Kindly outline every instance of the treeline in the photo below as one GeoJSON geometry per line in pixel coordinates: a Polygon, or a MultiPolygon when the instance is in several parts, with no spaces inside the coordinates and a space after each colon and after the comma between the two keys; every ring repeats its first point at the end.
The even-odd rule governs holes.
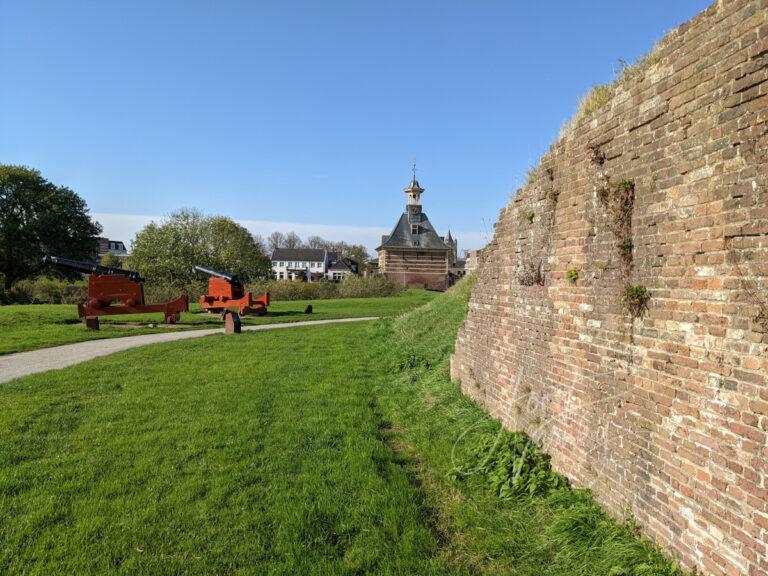
{"type": "Polygon", "coordinates": [[[341,241],[334,241],[328,240],[316,235],[309,236],[305,241],[295,232],[282,233],[277,230],[268,236],[265,243],[269,250],[270,254],[277,248],[285,248],[294,249],[299,248],[322,249],[330,251],[337,252],[342,256],[350,258],[354,260],[360,264],[362,270],[370,258],[367,248],[363,245],[359,244],[351,244],[341,241]]]}
{"type": "MultiPolygon", "coordinates": [[[[145,279],[145,291],[148,301],[162,301],[186,291],[194,300],[206,290],[208,277],[193,270],[194,264],[234,274],[256,291],[270,290],[277,299],[300,299],[386,295],[398,292],[386,279],[356,279],[338,284],[322,283],[309,287],[299,283],[275,282],[273,278],[270,256],[275,247],[327,249],[358,261],[363,269],[369,255],[364,246],[330,241],[314,235],[302,240],[297,234],[274,232],[266,240],[252,234],[243,226],[224,216],[209,216],[192,209],[182,209],[158,222],[153,222],[137,233],[132,243],[132,254],[124,261],[108,253],[101,264],[135,270],[145,279]]],[[[92,220],[85,201],[70,189],[47,181],[38,171],[26,167],[0,164],[0,303],[73,303],[85,300],[86,288],[79,273],[43,265],[43,256],[49,254],[76,260],[92,261],[96,251],[96,238],[102,231],[100,224],[92,220]]]]}
{"type": "MultiPolygon", "coordinates": [[[[339,282],[317,282],[313,283],[271,280],[263,280],[246,284],[246,289],[256,295],[269,291],[274,301],[308,300],[343,298],[359,298],[393,296],[401,294],[405,288],[383,275],[375,275],[370,277],[350,276],[339,282]]],[[[87,285],[84,280],[70,281],[42,276],[37,278],[20,280],[7,291],[0,289],[0,304],[75,304],[85,301],[87,294],[87,285]]],[[[151,282],[145,283],[145,296],[148,302],[158,302],[174,299],[183,291],[189,295],[192,302],[196,302],[201,294],[206,293],[206,284],[204,280],[196,280],[182,289],[151,282]]]]}

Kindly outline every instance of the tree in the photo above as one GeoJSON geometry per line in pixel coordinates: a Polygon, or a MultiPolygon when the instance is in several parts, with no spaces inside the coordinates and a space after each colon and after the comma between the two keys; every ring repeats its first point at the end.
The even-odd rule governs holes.
{"type": "Polygon", "coordinates": [[[106,252],[100,259],[100,265],[105,267],[116,268],[120,268],[122,264],[120,258],[110,252],[106,252]]]}
{"type": "Polygon", "coordinates": [[[301,248],[304,246],[302,241],[300,237],[294,232],[289,232],[284,239],[284,243],[282,247],[292,249],[301,248]]]}
{"type": "Polygon", "coordinates": [[[259,234],[254,234],[253,237],[254,242],[265,255],[269,252],[268,245],[264,238],[259,234]]]}
{"type": "Polygon", "coordinates": [[[331,243],[327,246],[327,249],[337,252],[340,256],[349,258],[356,261],[360,266],[360,271],[362,271],[365,264],[369,259],[369,255],[366,247],[359,244],[348,244],[340,240],[339,242],[331,243]]]}
{"type": "Polygon", "coordinates": [[[325,249],[333,243],[323,238],[316,235],[308,237],[305,244],[307,248],[316,249],[325,249]]]}
{"type": "Polygon", "coordinates": [[[268,236],[267,240],[269,247],[270,251],[274,251],[275,249],[283,247],[285,239],[285,235],[278,231],[274,231],[268,236]]]}
{"type": "Polygon", "coordinates": [[[127,263],[128,268],[136,270],[152,284],[186,290],[191,284],[200,282],[204,277],[193,271],[193,266],[198,265],[237,275],[241,280],[246,282],[269,277],[271,269],[270,261],[248,230],[228,218],[221,216],[206,216],[197,210],[183,209],[172,214],[160,224],[152,222],[137,234],[133,241],[133,249],[127,263]]]}
{"type": "Polygon", "coordinates": [[[364,245],[357,244],[346,245],[342,252],[343,255],[356,261],[359,265],[360,273],[364,270],[370,257],[367,249],[364,245]]]}
{"type": "Polygon", "coordinates": [[[75,259],[91,259],[95,254],[96,238],[101,232],[101,226],[91,220],[85,201],[69,188],[55,185],[43,178],[39,171],[24,166],[0,165],[0,272],[4,277],[4,283],[6,290],[17,280],[38,274],[42,270],[42,256],[50,254],[75,259]]]}

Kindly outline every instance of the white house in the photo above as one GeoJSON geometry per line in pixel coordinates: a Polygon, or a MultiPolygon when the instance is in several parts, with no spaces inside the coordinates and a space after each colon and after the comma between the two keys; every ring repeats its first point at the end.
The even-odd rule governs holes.
{"type": "Polygon", "coordinates": [[[100,237],[96,238],[97,244],[97,255],[99,258],[108,253],[121,258],[127,257],[128,253],[125,244],[121,241],[115,241],[107,238],[100,237]]]}
{"type": "Polygon", "coordinates": [[[323,279],[332,280],[340,280],[349,275],[357,274],[358,263],[348,258],[339,257],[338,253],[320,249],[298,248],[300,249],[278,248],[273,251],[271,262],[275,278],[279,280],[289,280],[306,279],[311,282],[323,279]]]}

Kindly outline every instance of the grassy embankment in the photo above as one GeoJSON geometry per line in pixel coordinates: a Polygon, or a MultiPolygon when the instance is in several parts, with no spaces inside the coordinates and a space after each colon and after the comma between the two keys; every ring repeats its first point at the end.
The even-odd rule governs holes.
{"type": "Polygon", "coordinates": [[[467,574],[665,576],[675,571],[653,548],[605,516],[586,493],[566,489],[536,448],[510,459],[519,436],[503,433],[500,448],[484,455],[482,448],[499,427],[448,380],[447,356],[466,308],[467,283],[397,320],[205,338],[135,349],[60,371],[28,377],[0,386],[0,573],[251,574],[467,574]],[[465,435],[467,464],[484,462],[477,474],[458,475],[450,455],[457,440],[470,426],[477,434],[465,435]],[[510,463],[525,465],[519,481],[510,483],[510,463]]]}
{"type": "MultiPolygon", "coordinates": [[[[182,314],[180,323],[183,327],[168,328],[162,324],[162,314],[149,314],[102,317],[100,331],[89,331],[77,317],[76,306],[64,304],[16,305],[0,306],[0,354],[36,349],[88,340],[198,328],[215,328],[223,325],[219,315],[205,314],[197,303],[191,305],[191,312],[182,314]]],[[[249,325],[369,316],[388,317],[395,316],[430,301],[437,293],[422,290],[409,290],[399,296],[343,299],[273,302],[266,317],[243,316],[243,325],[249,325]],[[314,311],[311,316],[304,314],[307,304],[312,304],[314,311]]]]}

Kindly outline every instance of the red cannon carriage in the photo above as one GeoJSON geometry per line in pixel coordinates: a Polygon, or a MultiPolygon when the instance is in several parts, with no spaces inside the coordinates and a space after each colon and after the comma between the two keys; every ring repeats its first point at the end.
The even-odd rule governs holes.
{"type": "Polygon", "coordinates": [[[163,312],[165,324],[173,324],[179,320],[180,313],[188,310],[188,296],[183,294],[175,300],[169,302],[153,304],[144,304],[143,281],[137,272],[98,265],[51,256],[46,256],[43,261],[60,267],[88,274],[88,295],[85,304],[78,304],[78,317],[85,318],[86,326],[91,329],[99,330],[98,316],[163,312]]]}
{"type": "Polygon", "coordinates": [[[246,292],[242,284],[236,276],[199,266],[194,266],[194,270],[210,275],[208,283],[208,294],[200,297],[200,303],[202,307],[211,312],[222,313],[229,309],[236,309],[241,316],[251,313],[261,316],[267,315],[267,308],[270,303],[270,292],[265,292],[255,299],[250,292],[246,292]]]}

